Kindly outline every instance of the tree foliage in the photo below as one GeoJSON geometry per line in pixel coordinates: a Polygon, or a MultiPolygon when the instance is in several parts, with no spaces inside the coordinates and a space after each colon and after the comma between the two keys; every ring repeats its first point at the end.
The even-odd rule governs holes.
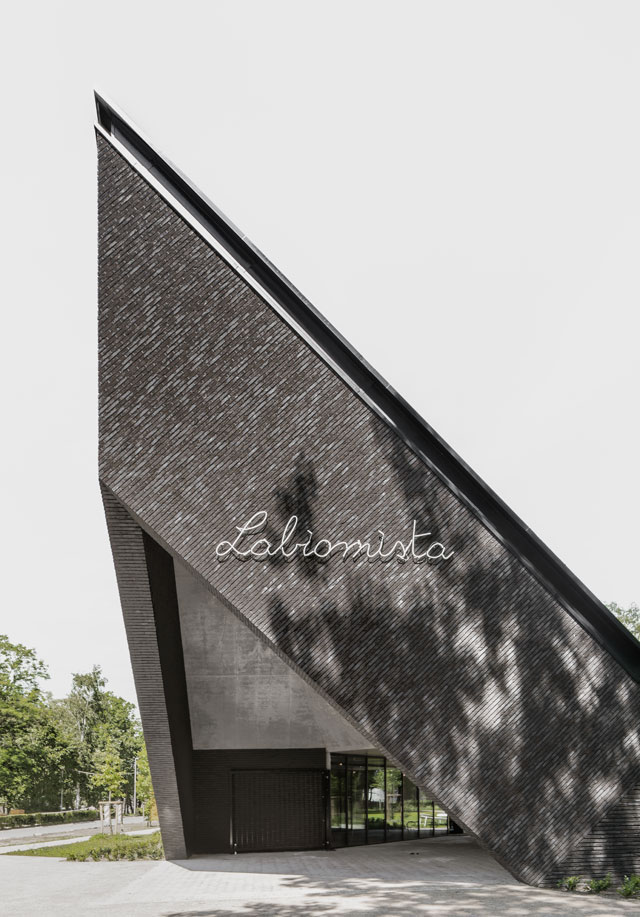
{"type": "Polygon", "coordinates": [[[146,747],[143,743],[137,762],[137,796],[139,805],[148,818],[153,817],[153,812],[155,808],[155,799],[151,777],[146,747]]]}
{"type": "Polygon", "coordinates": [[[0,635],[0,804],[6,807],[17,807],[33,785],[41,781],[53,762],[59,761],[64,754],[64,743],[59,742],[56,725],[49,715],[39,682],[49,677],[46,667],[34,651],[20,644],[12,644],[6,635],[0,635]]]}
{"type": "Polygon", "coordinates": [[[124,786],[125,778],[123,767],[123,762],[113,740],[109,736],[105,745],[96,748],[92,760],[93,770],[91,776],[92,785],[102,791],[103,795],[108,793],[108,799],[117,798],[120,794],[124,786]]]}
{"type": "Polygon", "coordinates": [[[7,636],[0,636],[0,807],[34,811],[95,805],[104,795],[123,796],[131,803],[133,795],[134,759],[140,758],[144,745],[140,722],[136,719],[134,705],[107,689],[107,682],[99,666],[94,666],[90,673],[74,673],[71,690],[65,698],[55,699],[42,690],[42,682],[48,678],[47,668],[32,649],[10,642],[7,636]]]}
{"type": "Polygon", "coordinates": [[[628,608],[624,608],[613,602],[606,606],[636,638],[640,641],[640,608],[636,603],[632,603],[628,608]]]}

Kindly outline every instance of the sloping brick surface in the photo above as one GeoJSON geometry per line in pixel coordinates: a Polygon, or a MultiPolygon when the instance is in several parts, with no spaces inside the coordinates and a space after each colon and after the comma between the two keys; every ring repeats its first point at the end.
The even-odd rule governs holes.
{"type": "Polygon", "coordinates": [[[143,725],[152,779],[160,821],[165,854],[170,859],[187,857],[183,808],[180,803],[179,785],[161,664],[161,654],[145,553],[143,533],[109,491],[103,490],[103,500],[116,571],[139,708],[143,725]]]}
{"type": "Polygon", "coordinates": [[[627,792],[606,814],[595,827],[574,846],[567,857],[559,859],[548,875],[549,884],[554,884],[568,876],[579,875],[585,877],[603,877],[608,873],[618,877],[638,873],[638,865],[640,861],[640,787],[634,787],[631,791],[627,792]]]}
{"type": "Polygon", "coordinates": [[[99,137],[100,327],[100,476],[117,498],[306,677],[518,876],[532,883],[547,882],[557,864],[640,778],[639,687],[398,438],[100,136],[99,137]],[[319,538],[365,538],[382,529],[392,538],[409,538],[412,520],[455,552],[451,560],[433,565],[353,562],[334,557],[329,563],[216,561],[215,545],[260,509],[267,510],[274,538],[292,511],[319,538]]]}

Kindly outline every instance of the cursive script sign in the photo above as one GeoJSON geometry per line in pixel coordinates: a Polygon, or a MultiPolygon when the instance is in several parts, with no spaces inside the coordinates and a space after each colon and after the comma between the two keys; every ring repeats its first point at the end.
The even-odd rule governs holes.
{"type": "Polygon", "coordinates": [[[261,561],[279,557],[289,562],[296,557],[311,558],[325,562],[334,555],[341,556],[343,561],[350,559],[355,561],[364,557],[370,562],[378,561],[384,563],[394,560],[402,564],[408,561],[418,564],[426,561],[449,560],[453,555],[453,551],[447,551],[442,543],[434,541],[427,545],[426,540],[432,533],[417,531],[417,522],[413,521],[411,537],[405,542],[398,540],[391,543],[382,530],[377,530],[377,536],[374,540],[332,541],[325,539],[314,540],[314,532],[306,528],[301,541],[298,532],[298,516],[292,515],[288,520],[279,539],[255,538],[267,527],[268,515],[264,510],[254,513],[244,525],[236,526],[238,534],[233,541],[223,540],[216,545],[215,555],[220,562],[232,557],[242,560],[251,559],[261,561]]]}

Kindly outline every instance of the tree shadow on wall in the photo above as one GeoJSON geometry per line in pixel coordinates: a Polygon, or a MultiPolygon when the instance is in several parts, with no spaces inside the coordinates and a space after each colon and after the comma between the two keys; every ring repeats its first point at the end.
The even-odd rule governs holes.
{"type": "MultiPolygon", "coordinates": [[[[318,483],[313,463],[302,451],[297,458],[294,472],[286,482],[274,491],[280,528],[277,528],[268,522],[266,536],[272,544],[278,544],[285,526],[292,515],[298,518],[294,541],[303,542],[313,533],[316,540],[316,520],[314,510],[314,504],[318,496],[318,483]]],[[[315,556],[304,556],[303,551],[298,551],[289,562],[281,553],[267,559],[272,566],[284,566],[289,563],[295,564],[298,570],[308,579],[323,579],[325,563],[315,556]]]]}
{"type": "MultiPolygon", "coordinates": [[[[458,516],[459,534],[464,533],[456,564],[446,572],[462,582],[462,603],[456,607],[476,619],[477,655],[481,674],[476,707],[480,708],[499,695],[495,718],[468,722],[477,752],[469,770],[483,823],[501,840],[502,855],[538,864],[534,881],[562,869],[562,860],[580,838],[610,810],[615,794],[604,801],[600,791],[608,782],[619,794],[640,782],[640,762],[637,752],[629,754],[638,735],[640,705],[638,688],[510,551],[502,546],[477,522],[464,525],[458,516]],[[497,819],[490,816],[501,799],[497,819]]],[[[384,445],[409,509],[416,513],[435,506],[445,527],[447,517],[456,517],[454,499],[428,470],[394,437],[379,429],[379,441],[384,445]]],[[[613,873],[624,871],[616,831],[594,839],[601,859],[613,873]]],[[[445,536],[452,540],[457,536],[451,531],[445,536]]],[[[589,856],[581,864],[589,868],[589,856]]]]}
{"type": "MultiPolygon", "coordinates": [[[[638,772],[638,754],[630,755],[626,738],[638,730],[638,692],[608,658],[595,659],[596,645],[556,603],[543,586],[453,496],[440,480],[383,425],[372,419],[380,463],[392,471],[394,499],[402,499],[410,518],[428,520],[431,531],[456,551],[454,561],[438,569],[437,581],[417,574],[398,596],[369,565],[346,564],[341,597],[329,598],[319,590],[305,608],[289,606],[281,597],[271,599],[269,629],[277,645],[452,815],[486,843],[495,855],[526,881],[541,882],[558,860],[613,801],[600,793],[608,784],[613,795],[638,772]]],[[[317,486],[312,464],[306,460],[304,475],[297,472],[291,487],[282,491],[282,514],[299,504],[311,529],[317,486]]]]}

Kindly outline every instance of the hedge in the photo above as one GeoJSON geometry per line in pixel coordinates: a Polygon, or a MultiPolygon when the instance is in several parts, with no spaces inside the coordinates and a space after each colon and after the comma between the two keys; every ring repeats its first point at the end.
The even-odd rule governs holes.
{"type": "Polygon", "coordinates": [[[70,823],[96,820],[100,816],[96,809],[76,810],[39,813],[34,813],[7,815],[0,815],[0,830],[9,828],[70,823]]]}
{"type": "Polygon", "coordinates": [[[26,856],[51,857],[61,859],[65,858],[70,861],[130,860],[145,859],[159,860],[163,858],[163,849],[160,832],[156,831],[152,835],[136,836],[122,834],[118,835],[95,835],[87,840],[64,845],[48,846],[25,850],[12,850],[3,855],[12,856],[26,856]]]}

